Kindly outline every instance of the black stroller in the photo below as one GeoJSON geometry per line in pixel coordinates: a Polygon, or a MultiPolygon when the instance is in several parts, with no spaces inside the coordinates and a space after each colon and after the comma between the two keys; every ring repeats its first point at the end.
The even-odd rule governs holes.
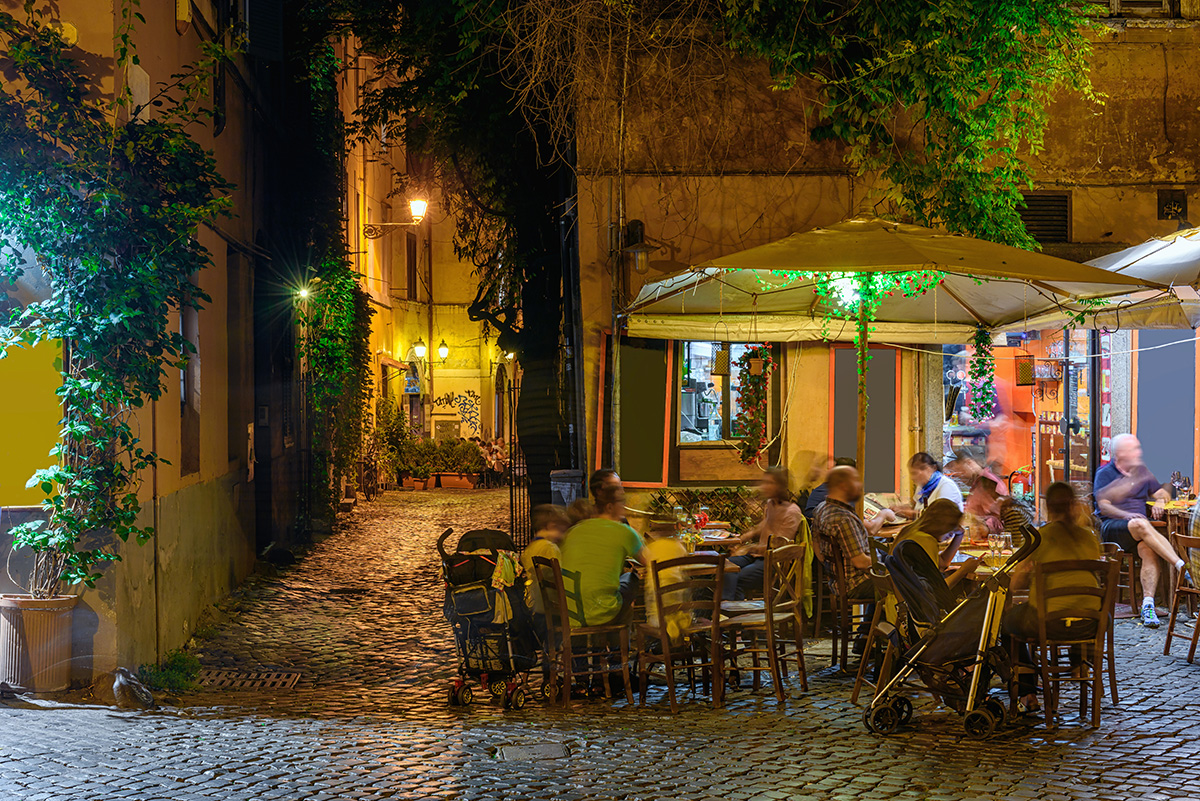
{"type": "Polygon", "coordinates": [[[503,550],[516,555],[516,547],[507,533],[488,529],[468,531],[460,539],[454,553],[446,553],[445,542],[454,529],[447,529],[437,540],[446,588],[444,614],[453,630],[458,661],[457,676],[448,690],[448,700],[451,705],[469,705],[475,696],[470,681],[475,681],[495,698],[502,699],[505,708],[521,709],[529,699],[527,684],[528,674],[539,662],[539,644],[524,596],[524,581],[519,577],[514,584],[502,590],[492,587],[492,577],[503,550]]]}
{"type": "MultiPolygon", "coordinates": [[[[1013,669],[1008,652],[998,644],[1001,619],[1007,594],[1008,578],[1015,566],[1037,548],[1041,536],[1033,526],[1024,526],[1024,545],[983,583],[964,597],[955,596],[939,570],[918,542],[901,541],[883,561],[899,596],[908,608],[908,642],[893,673],[879,676],[879,689],[864,713],[864,723],[871,732],[888,735],[912,717],[912,702],[899,691],[914,673],[925,687],[964,718],[964,730],[972,739],[984,739],[1006,721],[1007,707],[1003,701],[988,694],[992,678],[998,676],[1007,684],[1013,669]]],[[[900,632],[889,628],[888,633],[893,647],[902,648],[900,632]]]]}

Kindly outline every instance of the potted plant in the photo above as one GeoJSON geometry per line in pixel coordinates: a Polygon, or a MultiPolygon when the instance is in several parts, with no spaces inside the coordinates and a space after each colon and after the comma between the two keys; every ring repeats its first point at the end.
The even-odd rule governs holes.
{"type": "Polygon", "coordinates": [[[406,445],[403,463],[408,475],[404,479],[404,485],[412,489],[421,490],[427,489],[437,461],[437,444],[431,440],[426,438],[418,439],[412,438],[406,445]]]}
{"type": "Polygon", "coordinates": [[[468,441],[458,442],[447,441],[450,445],[445,452],[444,470],[441,474],[440,479],[442,488],[474,489],[479,483],[481,474],[485,468],[485,461],[481,450],[477,444],[468,441]]]}

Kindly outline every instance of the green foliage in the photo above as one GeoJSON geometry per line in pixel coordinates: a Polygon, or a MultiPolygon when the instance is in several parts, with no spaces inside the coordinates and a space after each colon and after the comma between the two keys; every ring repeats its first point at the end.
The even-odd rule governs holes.
{"type": "Polygon", "coordinates": [[[1031,186],[1026,156],[1041,150],[1050,98],[1064,86],[1096,101],[1087,76],[1090,46],[1086,35],[1098,6],[1051,0],[904,0],[883,5],[839,0],[722,0],[728,41],[738,52],[766,59],[780,88],[803,84],[815,88],[820,125],[813,130],[814,138],[836,139],[846,144],[848,162],[861,173],[878,173],[891,187],[890,197],[919,224],[939,226],[1006,244],[1036,247],[1020,221],[1021,190],[1031,186]]]}
{"type": "Polygon", "coordinates": [[[429,438],[422,438],[410,444],[411,452],[411,458],[408,462],[412,477],[418,479],[428,479],[433,472],[439,472],[438,444],[429,438]]]}
{"type": "Polygon", "coordinates": [[[317,265],[318,280],[312,281],[308,297],[299,301],[298,315],[302,333],[301,347],[312,379],[306,382],[310,417],[313,470],[309,512],[314,517],[329,516],[339,496],[343,477],[357,475],[356,466],[362,454],[372,385],[369,348],[371,307],[356,275],[344,259],[330,256],[317,265]]]}
{"type": "Polygon", "coordinates": [[[738,411],[733,423],[733,430],[740,434],[739,454],[743,463],[748,464],[756,462],[768,445],[768,422],[770,377],[776,369],[769,342],[749,346],[735,362],[739,377],[739,384],[736,390],[738,397],[738,411]]]}
{"type": "Polygon", "coordinates": [[[138,668],[138,678],[147,687],[172,693],[183,693],[196,688],[201,665],[197,657],[181,650],[176,649],[169,652],[160,665],[144,664],[138,668]]]}
{"type": "Polygon", "coordinates": [[[974,420],[981,421],[992,418],[996,397],[994,382],[994,371],[995,365],[992,344],[992,334],[983,327],[978,327],[973,338],[974,354],[970,360],[968,371],[968,382],[971,389],[969,412],[974,420]]]}
{"type": "Polygon", "coordinates": [[[735,533],[742,533],[761,518],[763,513],[762,501],[753,487],[744,486],[732,487],[659,489],[650,496],[649,510],[654,517],[670,518],[675,505],[680,505],[687,513],[696,512],[702,505],[709,509],[710,519],[728,522],[735,533]]]}
{"type": "MultiPolygon", "coordinates": [[[[35,563],[29,589],[36,598],[55,594],[61,581],[93,585],[103,564],[119,559],[113,538],[146,542],[154,530],[139,524],[138,480],[145,469],[163,460],[142,446],[132,417],[138,408],[161,396],[166,366],[184,367],[193,348],[169,323],[170,314],[201,307],[208,298],[193,279],[212,259],[196,238],[197,227],[229,213],[229,184],[218,175],[214,157],[189,136],[188,127],[206,115],[204,96],[218,48],[207,48],[203,59],[161,86],[146,108],[132,107],[128,91],[104,101],[103,76],[49,26],[49,16],[28,2],[24,21],[0,12],[0,60],[7,72],[0,90],[0,282],[45,280],[50,297],[0,312],[0,358],[11,348],[58,341],[64,349],[63,382],[58,392],[63,407],[59,444],[51,452],[57,463],[38,471],[27,485],[44,491],[49,521],[15,527],[14,544],[34,551],[35,563]]],[[[121,4],[115,68],[118,73],[138,61],[130,46],[130,30],[141,18],[134,0],[121,4]]]]}
{"type": "Polygon", "coordinates": [[[392,398],[379,398],[376,404],[376,416],[373,434],[376,451],[383,477],[390,482],[398,481],[403,474],[411,474],[408,458],[411,454],[411,444],[415,438],[405,413],[392,398]]]}

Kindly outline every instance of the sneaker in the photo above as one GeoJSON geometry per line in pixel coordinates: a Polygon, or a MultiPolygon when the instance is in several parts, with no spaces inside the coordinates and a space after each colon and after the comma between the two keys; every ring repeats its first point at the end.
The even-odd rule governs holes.
{"type": "Polygon", "coordinates": [[[1161,624],[1154,606],[1150,605],[1144,605],[1141,609],[1141,620],[1143,625],[1147,628],[1158,629],[1161,624]]]}

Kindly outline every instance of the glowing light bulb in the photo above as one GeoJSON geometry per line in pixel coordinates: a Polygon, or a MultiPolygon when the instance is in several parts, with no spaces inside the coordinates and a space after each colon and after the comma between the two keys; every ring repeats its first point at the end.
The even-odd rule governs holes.
{"type": "Polygon", "coordinates": [[[298,292],[298,296],[303,299],[308,297],[310,293],[309,288],[301,288],[298,292]]]}
{"type": "Polygon", "coordinates": [[[410,211],[414,223],[418,223],[422,221],[426,214],[428,206],[428,201],[421,199],[414,199],[409,201],[410,211]]]}
{"type": "Polygon", "coordinates": [[[413,345],[413,350],[417,358],[421,359],[425,358],[427,351],[427,346],[420,337],[413,345]]]}
{"type": "Polygon", "coordinates": [[[448,357],[449,353],[449,348],[444,339],[440,343],[438,347],[438,354],[441,359],[444,360],[448,357]]]}

